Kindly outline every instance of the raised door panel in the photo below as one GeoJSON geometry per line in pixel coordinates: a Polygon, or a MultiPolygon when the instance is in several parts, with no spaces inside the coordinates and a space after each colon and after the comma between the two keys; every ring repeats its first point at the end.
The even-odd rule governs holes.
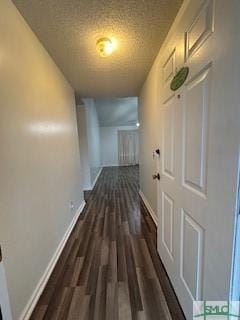
{"type": "Polygon", "coordinates": [[[208,122],[208,118],[210,83],[209,79],[210,71],[210,67],[207,67],[195,77],[191,80],[188,83],[185,87],[185,93],[183,105],[183,185],[191,190],[191,191],[200,193],[202,195],[206,196],[207,190],[207,168],[206,164],[207,156],[207,142],[208,122]]]}
{"type": "Polygon", "coordinates": [[[207,0],[209,1],[205,1],[204,5],[201,7],[194,20],[185,34],[185,60],[187,61],[204,43],[207,39],[212,33],[214,29],[213,12],[214,1],[212,0],[207,0]]]}
{"type": "Polygon", "coordinates": [[[171,178],[174,178],[174,174],[175,168],[174,164],[175,160],[175,97],[172,97],[166,102],[164,106],[163,117],[163,151],[162,172],[166,175],[171,178]]]}
{"type": "Polygon", "coordinates": [[[173,229],[174,209],[174,202],[172,198],[164,192],[162,192],[162,242],[171,260],[173,260],[173,229]]]}
{"type": "Polygon", "coordinates": [[[180,273],[181,279],[189,295],[192,300],[200,300],[202,293],[202,275],[203,253],[203,230],[199,224],[193,220],[189,213],[182,209],[181,234],[181,238],[180,273]]]}
{"type": "Polygon", "coordinates": [[[169,83],[172,79],[174,77],[175,67],[175,49],[174,49],[169,56],[166,61],[164,65],[163,66],[163,82],[165,86],[169,84],[169,83]]]}

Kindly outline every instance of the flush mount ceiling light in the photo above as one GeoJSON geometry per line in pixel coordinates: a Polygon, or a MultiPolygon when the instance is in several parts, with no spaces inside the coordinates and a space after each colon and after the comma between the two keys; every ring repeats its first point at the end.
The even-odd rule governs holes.
{"type": "Polygon", "coordinates": [[[106,57],[111,55],[113,51],[114,47],[114,46],[112,42],[109,38],[100,38],[97,42],[96,44],[97,50],[100,56],[102,57],[106,57]]]}

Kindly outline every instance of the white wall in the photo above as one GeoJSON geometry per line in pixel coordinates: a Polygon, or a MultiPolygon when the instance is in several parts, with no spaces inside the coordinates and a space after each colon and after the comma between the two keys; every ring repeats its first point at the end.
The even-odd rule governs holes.
{"type": "Polygon", "coordinates": [[[101,168],[100,142],[100,132],[98,116],[95,105],[94,100],[95,99],[83,99],[85,107],[86,126],[87,132],[88,155],[90,171],[90,177],[91,185],[93,184],[101,168]]]}
{"type": "Polygon", "coordinates": [[[159,111],[159,107],[157,99],[158,95],[157,84],[157,79],[158,75],[157,70],[153,70],[155,72],[151,71],[145,84],[142,89],[139,99],[139,120],[140,124],[139,131],[139,149],[140,151],[139,156],[140,188],[150,205],[155,214],[157,214],[157,186],[156,181],[152,179],[152,174],[156,173],[156,164],[153,158],[153,151],[159,147],[159,118],[160,120],[159,111]]]}
{"type": "Polygon", "coordinates": [[[100,127],[108,127],[127,126],[131,126],[135,125],[138,121],[138,97],[129,97],[127,98],[99,98],[95,99],[95,103],[99,119],[100,127]]]}
{"type": "Polygon", "coordinates": [[[10,0],[0,0],[0,95],[1,99],[0,114],[1,175],[0,184],[0,241],[2,248],[13,315],[14,319],[18,319],[57,247],[72,220],[77,208],[83,201],[83,196],[80,175],[80,165],[77,130],[74,92],[61,73],[10,0]],[[70,212],[69,204],[70,200],[74,202],[76,209],[70,212]]]}
{"type": "Polygon", "coordinates": [[[84,105],[77,105],[76,110],[77,114],[77,118],[79,138],[79,145],[81,156],[81,172],[83,187],[84,190],[90,190],[92,186],[90,172],[90,160],[89,156],[88,139],[87,124],[86,113],[86,109],[84,105]]]}
{"type": "Polygon", "coordinates": [[[136,126],[122,126],[118,127],[100,127],[100,132],[101,152],[101,156],[102,166],[118,166],[118,130],[137,130],[136,126]]]}

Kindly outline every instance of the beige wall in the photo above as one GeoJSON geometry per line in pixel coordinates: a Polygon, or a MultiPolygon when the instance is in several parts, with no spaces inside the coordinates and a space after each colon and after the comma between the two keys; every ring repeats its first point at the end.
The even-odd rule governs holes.
{"type": "Polygon", "coordinates": [[[77,109],[76,107],[77,113],[78,132],[79,134],[79,146],[81,154],[81,168],[82,178],[83,190],[87,190],[91,189],[92,183],[91,184],[90,167],[89,150],[88,145],[87,124],[86,109],[84,105],[77,105],[77,109]]]}
{"type": "Polygon", "coordinates": [[[155,214],[157,214],[157,186],[156,181],[152,179],[152,174],[156,173],[156,164],[153,158],[153,151],[157,148],[159,148],[159,142],[158,144],[159,136],[159,108],[157,100],[157,78],[158,74],[155,69],[152,69],[141,91],[139,99],[139,119],[140,125],[139,129],[140,147],[139,161],[140,167],[140,188],[150,205],[155,214]]]}
{"type": "Polygon", "coordinates": [[[90,98],[86,99],[83,99],[85,107],[86,121],[87,137],[89,161],[90,171],[90,176],[91,186],[92,186],[101,169],[100,148],[100,130],[98,116],[95,104],[94,99],[90,98]]]}
{"type": "Polygon", "coordinates": [[[2,247],[11,303],[14,319],[18,319],[70,223],[78,207],[83,199],[82,189],[80,181],[80,164],[75,109],[75,104],[73,91],[49,56],[11,2],[7,0],[0,0],[0,7],[0,138],[1,154],[0,207],[0,242],[2,247]],[[75,209],[70,213],[69,201],[74,201],[75,209]]]}

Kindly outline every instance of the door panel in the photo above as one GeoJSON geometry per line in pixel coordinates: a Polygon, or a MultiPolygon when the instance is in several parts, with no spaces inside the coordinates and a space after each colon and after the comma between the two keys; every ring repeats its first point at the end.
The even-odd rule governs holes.
{"type": "Polygon", "coordinates": [[[204,4],[201,8],[197,13],[195,18],[194,18],[192,23],[188,29],[185,33],[185,39],[186,43],[185,52],[185,58],[186,60],[192,56],[204,43],[214,30],[214,23],[213,19],[214,15],[213,13],[214,5],[214,1],[210,0],[204,2],[204,4]]]}
{"type": "Polygon", "coordinates": [[[206,194],[206,182],[207,172],[206,168],[207,148],[208,107],[209,103],[210,83],[209,78],[210,68],[205,69],[199,74],[188,82],[184,89],[183,110],[183,182],[184,186],[189,188],[192,192],[197,191],[206,194]]]}
{"type": "Polygon", "coordinates": [[[168,58],[163,67],[163,81],[165,86],[167,86],[171,81],[174,75],[175,71],[175,48],[170,54],[168,58]]]}
{"type": "Polygon", "coordinates": [[[163,150],[164,148],[163,157],[163,170],[162,170],[164,174],[171,177],[172,178],[174,178],[174,168],[175,140],[175,134],[174,130],[175,126],[175,98],[173,95],[165,104],[163,114],[164,119],[163,124],[163,150]]]}
{"type": "Polygon", "coordinates": [[[167,193],[162,192],[162,242],[170,258],[173,260],[173,228],[174,208],[174,202],[169,195],[165,194],[167,193]]]}
{"type": "Polygon", "coordinates": [[[191,215],[182,209],[181,234],[181,241],[180,272],[182,281],[192,300],[202,300],[202,279],[203,245],[203,230],[199,224],[194,221],[191,217],[191,215]]]}

